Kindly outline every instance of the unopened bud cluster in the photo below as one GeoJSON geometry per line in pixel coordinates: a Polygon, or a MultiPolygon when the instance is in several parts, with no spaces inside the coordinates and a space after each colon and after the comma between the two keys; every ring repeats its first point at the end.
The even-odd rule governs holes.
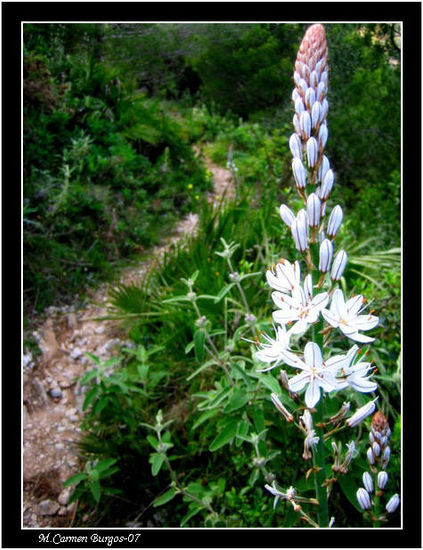
{"type": "Polygon", "coordinates": [[[328,83],[328,53],[324,27],[316,23],[307,30],[298,52],[294,75],[295,88],[292,97],[295,114],[293,119],[294,131],[289,140],[289,146],[293,156],[292,169],[296,188],[305,205],[296,215],[285,205],[280,206],[280,215],[285,224],[289,226],[297,250],[306,254],[310,242],[315,243],[317,237],[320,244],[319,270],[324,274],[330,272],[331,281],[339,281],[347,263],[347,254],[342,249],[333,259],[334,253],[332,243],[339,229],[343,219],[343,212],[341,206],[337,205],[331,210],[325,234],[324,223],[327,202],[334,184],[334,174],[324,150],[328,137],[327,117],[328,111],[327,91],[328,83]],[[314,187],[311,193],[307,194],[307,183],[314,187]]]}
{"type": "MultiPolygon", "coordinates": [[[[367,457],[370,468],[370,472],[363,472],[363,482],[364,488],[359,488],[356,494],[358,503],[363,510],[368,510],[373,506],[370,496],[375,490],[376,497],[381,497],[385,489],[389,479],[388,473],[386,471],[391,453],[389,443],[389,439],[391,432],[388,422],[384,414],[380,410],[374,414],[371,423],[371,428],[369,434],[369,438],[370,446],[367,452],[367,457]]],[[[393,513],[399,505],[400,501],[398,494],[394,494],[390,499],[386,505],[386,512],[393,513]]]]}
{"type": "Polygon", "coordinates": [[[372,417],[371,427],[369,437],[370,446],[367,453],[368,460],[372,470],[375,472],[378,465],[382,470],[385,470],[389,462],[391,451],[389,444],[389,439],[391,432],[386,417],[379,411],[372,417]]]}

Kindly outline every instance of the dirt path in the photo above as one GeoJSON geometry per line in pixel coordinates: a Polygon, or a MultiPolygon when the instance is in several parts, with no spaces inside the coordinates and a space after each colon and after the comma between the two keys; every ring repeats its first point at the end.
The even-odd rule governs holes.
{"type": "MultiPolygon", "coordinates": [[[[77,310],[72,305],[58,308],[50,307],[47,311],[48,317],[34,333],[42,354],[35,360],[27,353],[23,359],[23,527],[68,527],[72,525],[76,509],[75,505],[69,505],[70,489],[63,489],[62,484],[69,476],[78,471],[79,463],[77,443],[80,436],[80,425],[84,395],[78,380],[90,363],[84,353],[89,352],[104,360],[108,358],[125,343],[126,336],[118,321],[97,321],[93,320],[105,316],[110,285],[104,284],[92,296],[89,303],[85,308],[77,310]]],[[[157,263],[173,246],[187,235],[195,234],[198,224],[198,214],[190,214],[175,225],[173,233],[151,251],[147,258],[134,267],[129,267],[121,272],[119,282],[126,284],[137,281],[157,263]]],[[[213,173],[214,189],[208,196],[209,202],[218,203],[222,197],[228,198],[234,195],[233,179],[230,172],[206,160],[204,165],[213,173]]]]}

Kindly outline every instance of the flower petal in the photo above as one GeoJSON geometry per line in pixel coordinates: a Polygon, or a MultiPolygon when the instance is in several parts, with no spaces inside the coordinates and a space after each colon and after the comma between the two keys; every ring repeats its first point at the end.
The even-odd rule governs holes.
{"type": "Polygon", "coordinates": [[[320,348],[316,343],[312,342],[308,342],[304,349],[304,358],[305,362],[308,367],[321,368],[323,360],[322,355],[320,348]]]}
{"type": "Polygon", "coordinates": [[[363,303],[363,297],[362,295],[358,295],[349,299],[346,303],[346,308],[348,313],[353,316],[357,315],[363,303]]]}
{"type": "Polygon", "coordinates": [[[305,364],[298,356],[291,352],[287,351],[281,351],[281,355],[282,359],[287,365],[304,370],[308,370],[307,366],[305,364]]]}
{"type": "Polygon", "coordinates": [[[379,318],[375,316],[371,315],[360,315],[348,323],[357,330],[369,330],[377,326],[379,322],[379,318]]]}
{"type": "Polygon", "coordinates": [[[357,391],[364,393],[373,392],[371,391],[376,391],[376,390],[378,386],[376,383],[370,381],[369,378],[354,377],[352,380],[348,380],[350,386],[357,391]]]}
{"type": "Polygon", "coordinates": [[[289,331],[293,334],[303,334],[308,329],[309,323],[304,319],[300,319],[295,323],[289,331]]]}
{"type": "Polygon", "coordinates": [[[294,392],[298,392],[304,388],[309,379],[309,375],[306,371],[296,375],[292,378],[289,381],[289,386],[290,390],[294,392]]]}
{"type": "Polygon", "coordinates": [[[277,270],[275,274],[272,270],[268,269],[266,273],[266,277],[268,285],[272,288],[281,292],[290,292],[291,288],[284,280],[279,277],[277,272],[277,270]]]}
{"type": "Polygon", "coordinates": [[[280,309],[276,311],[275,310],[272,314],[274,321],[281,324],[285,324],[291,321],[296,321],[299,319],[298,314],[296,311],[288,308],[284,310],[280,309]]]}
{"type": "Polygon", "coordinates": [[[335,328],[338,328],[340,319],[337,314],[327,309],[322,309],[321,313],[324,318],[329,324],[335,328]]]}
{"type": "Polygon", "coordinates": [[[349,327],[345,326],[347,325],[339,325],[339,327],[344,334],[349,338],[355,341],[362,343],[369,343],[374,341],[376,339],[364,335],[355,331],[349,327]]]}
{"type": "Polygon", "coordinates": [[[305,396],[305,402],[308,408],[312,408],[316,405],[320,398],[321,390],[320,392],[320,387],[316,382],[315,380],[312,380],[309,385],[306,391],[305,396]]]}
{"type": "Polygon", "coordinates": [[[317,310],[321,310],[326,307],[327,304],[329,300],[329,294],[326,292],[322,292],[314,297],[311,302],[311,307],[319,309],[317,310]]]}
{"type": "Polygon", "coordinates": [[[299,303],[290,296],[277,291],[276,291],[271,294],[271,296],[276,306],[281,309],[290,308],[297,309],[299,303]]]}
{"type": "Polygon", "coordinates": [[[332,297],[330,309],[332,313],[342,318],[346,317],[346,310],[343,292],[341,289],[336,289],[332,297]]]}

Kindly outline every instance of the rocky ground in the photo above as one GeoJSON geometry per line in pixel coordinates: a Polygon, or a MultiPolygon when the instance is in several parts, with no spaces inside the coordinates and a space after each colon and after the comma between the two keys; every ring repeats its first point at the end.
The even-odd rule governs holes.
{"type": "MultiPolygon", "coordinates": [[[[70,490],[62,485],[69,476],[77,472],[80,465],[77,445],[81,431],[80,426],[84,396],[79,379],[91,362],[85,354],[89,352],[104,360],[112,356],[117,349],[125,343],[126,336],[118,321],[98,319],[106,316],[109,287],[106,283],[91,295],[88,305],[81,310],[72,305],[48,308],[43,321],[33,333],[42,354],[35,359],[27,352],[23,357],[23,527],[69,527],[73,525],[76,512],[76,504],[69,504],[70,490]]],[[[163,257],[164,253],[186,236],[194,234],[198,223],[198,215],[190,214],[176,225],[172,234],[156,247],[136,266],[123,270],[119,277],[119,283],[136,282],[163,257]]],[[[208,196],[208,200],[217,204],[224,197],[230,197],[235,193],[231,172],[206,160],[206,166],[213,173],[214,189],[208,196]]]]}

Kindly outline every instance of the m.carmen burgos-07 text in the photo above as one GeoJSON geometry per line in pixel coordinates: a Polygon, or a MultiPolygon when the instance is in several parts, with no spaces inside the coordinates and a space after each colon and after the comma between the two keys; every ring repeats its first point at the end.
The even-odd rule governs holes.
{"type": "Polygon", "coordinates": [[[125,542],[132,543],[132,542],[136,543],[141,535],[141,533],[129,533],[127,536],[123,535],[101,535],[94,533],[89,536],[87,535],[63,535],[59,533],[54,534],[52,538],[50,538],[50,533],[39,535],[39,542],[44,543],[49,543],[50,541],[57,545],[65,543],[73,543],[80,544],[89,542],[106,544],[105,545],[110,548],[113,544],[125,542]]]}

